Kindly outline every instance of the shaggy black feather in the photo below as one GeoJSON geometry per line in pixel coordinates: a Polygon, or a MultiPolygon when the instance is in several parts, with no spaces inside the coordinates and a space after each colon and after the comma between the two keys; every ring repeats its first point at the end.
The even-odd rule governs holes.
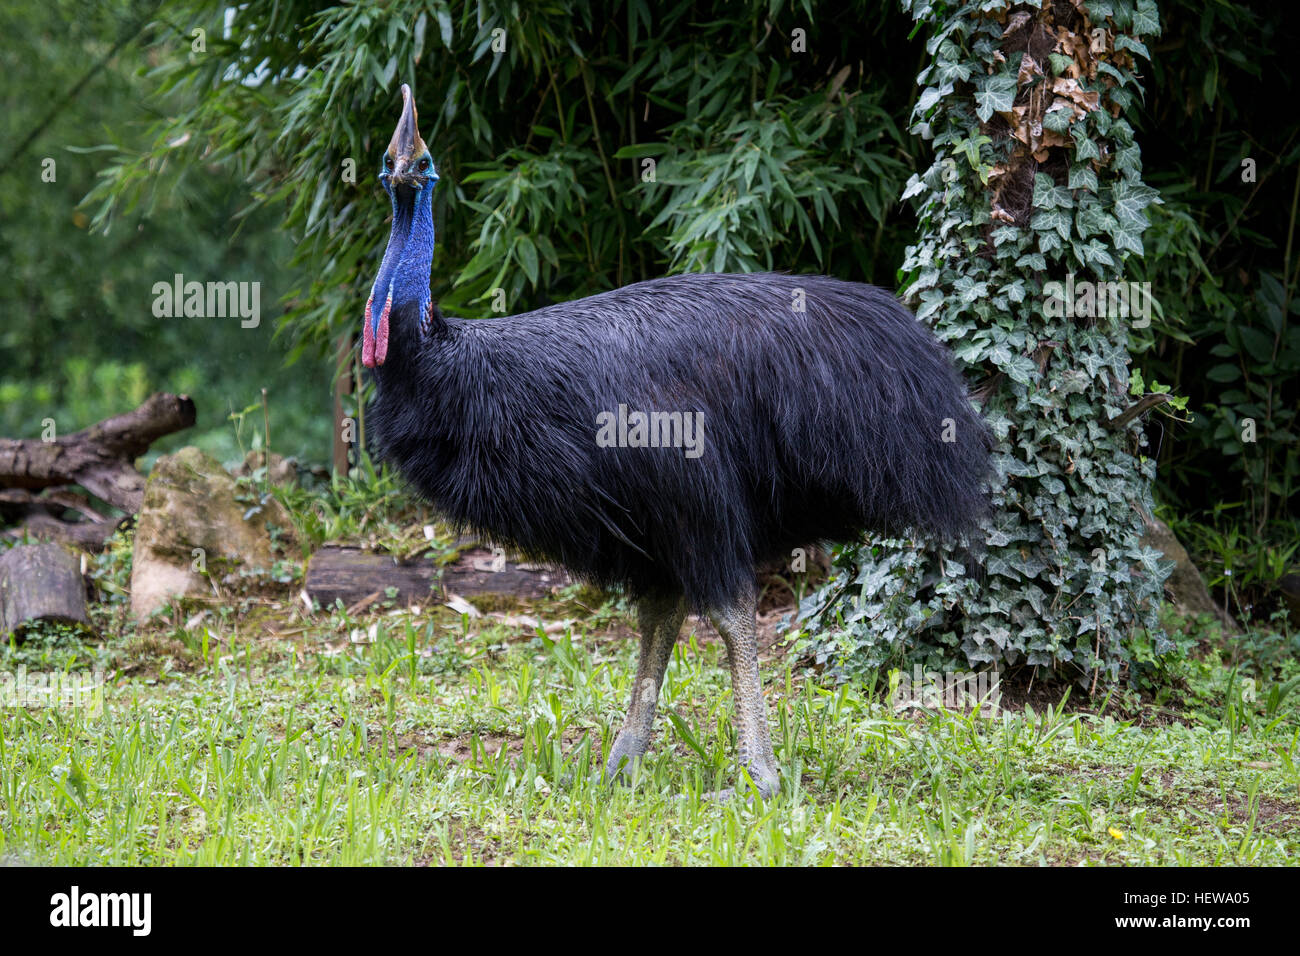
{"type": "Polygon", "coordinates": [[[690,274],[653,280],[515,316],[472,321],[422,315],[410,303],[393,308],[390,356],[375,372],[379,391],[368,415],[376,456],[395,465],[438,510],[461,525],[605,586],[624,586],[633,596],[683,595],[698,612],[728,606],[754,582],[756,566],[816,541],[847,541],[867,529],[886,534],[924,533],[947,539],[972,529],[985,511],[990,436],[940,343],[889,293],[876,287],[817,276],[690,274]],[[703,417],[703,454],[691,459],[682,448],[598,447],[598,415],[624,405],[635,411],[699,412],[703,417]],[[793,310],[801,289],[807,310],[793,310]],[[942,441],[948,418],[953,442],[942,441]]]}

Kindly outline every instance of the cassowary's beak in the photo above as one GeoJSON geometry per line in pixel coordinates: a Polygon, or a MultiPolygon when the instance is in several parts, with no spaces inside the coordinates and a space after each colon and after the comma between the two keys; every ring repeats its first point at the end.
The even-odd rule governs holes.
{"type": "MultiPolygon", "coordinates": [[[[380,178],[397,203],[397,195],[391,191],[393,186],[407,186],[419,190],[438,179],[428,154],[427,148],[418,131],[416,106],[410,86],[402,83],[401,90],[403,101],[402,112],[384,158],[384,165],[380,178]]],[[[366,305],[362,347],[362,360],[365,367],[373,368],[385,363],[388,346],[393,281],[390,272],[381,274],[366,305]]],[[[390,238],[390,247],[385,256],[385,262],[393,249],[390,238]]]]}
{"type": "Polygon", "coordinates": [[[417,120],[418,114],[412,91],[408,84],[402,84],[401,89],[403,100],[402,112],[387,151],[393,162],[391,181],[395,183],[405,183],[418,186],[423,185],[424,178],[417,167],[418,162],[427,152],[427,148],[418,131],[417,120]]]}

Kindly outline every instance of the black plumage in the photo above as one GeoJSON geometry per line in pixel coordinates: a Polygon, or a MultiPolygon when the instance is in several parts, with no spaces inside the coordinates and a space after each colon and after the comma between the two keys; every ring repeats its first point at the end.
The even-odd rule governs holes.
{"type": "Polygon", "coordinates": [[[393,339],[415,347],[392,349],[380,372],[380,392],[368,415],[378,457],[393,463],[439,510],[457,522],[606,586],[622,586],[636,596],[681,594],[701,614],[724,604],[752,583],[757,563],[789,558],[792,548],[818,541],[847,541],[865,529],[888,533],[922,532],[950,537],[968,529],[985,508],[981,485],[987,465],[986,431],[940,345],[891,294],[874,287],[817,276],[691,274],[644,282],[587,298],[509,317],[469,321],[436,317],[422,337],[415,308],[393,309],[393,339]],[[598,415],[633,410],[699,414],[703,441],[698,458],[677,447],[598,447],[598,415]]]}
{"type": "Polygon", "coordinates": [[[989,465],[990,435],[939,343],[889,292],[826,277],[780,274],[684,275],[653,280],[519,315],[470,321],[442,317],[428,283],[434,247],[431,195],[438,176],[416,126],[415,100],[405,85],[402,116],[382,163],[380,179],[392,201],[394,225],[367,307],[361,354],[378,387],[369,415],[375,456],[396,466],[417,490],[453,521],[603,585],[623,587],[638,600],[642,650],[627,717],[606,759],[611,776],[644,754],[673,644],[688,608],[712,618],[727,645],[734,692],[740,761],[763,796],[776,792],[780,777],[767,726],[755,637],[756,566],[817,540],[846,541],[866,530],[952,537],[974,526],[987,507],[982,488],[989,465]],[[650,418],[650,433],[636,429],[636,415],[650,418]]]}

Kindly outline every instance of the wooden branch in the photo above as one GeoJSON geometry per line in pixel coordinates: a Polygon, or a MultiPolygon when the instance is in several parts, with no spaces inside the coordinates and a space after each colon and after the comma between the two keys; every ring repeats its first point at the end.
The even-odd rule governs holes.
{"type": "Polygon", "coordinates": [[[101,523],[108,520],[106,516],[93,508],[89,500],[84,496],[71,491],[56,489],[51,489],[39,495],[23,489],[15,488],[0,489],[0,504],[9,504],[18,505],[28,512],[39,511],[50,514],[56,514],[65,509],[75,510],[85,516],[90,522],[101,523]]]}
{"type": "Polygon", "coordinates": [[[0,487],[35,489],[76,483],[106,502],[129,513],[138,512],[142,502],[145,479],[134,467],[134,459],[144,453],[157,438],[193,426],[196,416],[195,406],[190,397],[159,393],[152,396],[135,410],[111,418],[78,432],[52,441],[0,439],[0,487]]]}
{"type": "Polygon", "coordinates": [[[33,514],[26,518],[16,527],[4,532],[5,536],[21,539],[24,535],[33,539],[69,544],[87,551],[98,552],[102,550],[120,525],[120,522],[105,521],[100,523],[63,521],[47,514],[33,514]]]}
{"type": "Polygon", "coordinates": [[[332,461],[334,474],[346,477],[349,467],[349,443],[343,440],[343,423],[344,417],[343,398],[352,392],[351,366],[353,353],[352,333],[346,333],[339,337],[336,347],[336,364],[334,386],[332,461]]]}
{"type": "Polygon", "coordinates": [[[1124,427],[1135,418],[1143,414],[1156,406],[1171,401],[1170,396],[1165,393],[1151,393],[1144,396],[1133,405],[1119,415],[1105,423],[1107,427],[1113,430],[1117,430],[1124,427]]]}

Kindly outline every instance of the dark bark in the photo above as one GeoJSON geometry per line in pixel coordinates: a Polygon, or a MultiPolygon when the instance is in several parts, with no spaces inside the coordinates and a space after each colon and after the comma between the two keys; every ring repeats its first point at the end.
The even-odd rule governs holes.
{"type": "Polygon", "coordinates": [[[21,545],[0,554],[0,636],[15,632],[20,635],[29,626],[40,621],[54,621],[74,623],[89,628],[90,624],[86,609],[86,594],[80,555],[58,544],[45,543],[34,545],[21,545]]]}
{"type": "Polygon", "coordinates": [[[0,488],[35,490],[65,485],[79,485],[107,503],[128,513],[138,512],[142,502],[145,479],[134,467],[134,459],[145,453],[153,442],[163,436],[193,426],[196,416],[194,403],[189,397],[158,393],[133,410],[106,420],[81,431],[49,441],[37,440],[0,439],[0,488]]]}
{"type": "Polygon", "coordinates": [[[332,606],[335,600],[342,600],[346,606],[361,604],[365,606],[387,599],[387,588],[396,588],[395,601],[400,605],[442,600],[449,594],[470,595],[495,594],[527,599],[543,597],[555,587],[569,582],[566,574],[549,569],[539,570],[509,562],[498,571],[491,570],[492,554],[481,550],[464,554],[456,564],[443,568],[440,582],[438,565],[429,560],[395,561],[394,556],[357,549],[326,546],[314,553],[306,569],[305,592],[324,609],[332,606]]]}

